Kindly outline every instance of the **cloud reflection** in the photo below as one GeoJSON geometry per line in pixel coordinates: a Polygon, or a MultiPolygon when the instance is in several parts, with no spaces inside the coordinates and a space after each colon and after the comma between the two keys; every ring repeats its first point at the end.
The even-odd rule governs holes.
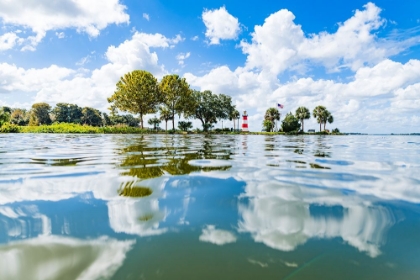
{"type": "Polygon", "coordinates": [[[128,251],[133,247],[134,241],[119,241],[105,237],[93,240],[84,241],[77,239],[54,236],[42,236],[36,238],[23,241],[15,242],[0,247],[0,279],[40,279],[44,280],[49,279],[74,279],[85,280],[110,278],[122,264],[128,251]]]}
{"type": "Polygon", "coordinates": [[[286,185],[273,181],[264,183],[250,183],[246,189],[246,195],[249,199],[249,203],[240,203],[239,210],[242,218],[239,222],[239,229],[243,232],[250,232],[256,242],[261,242],[272,248],[284,251],[291,251],[311,238],[324,238],[328,239],[338,237],[352,246],[372,257],[380,255],[380,247],[384,242],[387,231],[395,222],[394,218],[387,208],[369,203],[355,197],[346,197],[339,191],[324,189],[315,190],[295,185],[286,185]],[[343,208],[342,216],[330,216],[325,213],[314,215],[309,208],[313,205],[329,208],[339,206],[343,208]]]}
{"type": "Polygon", "coordinates": [[[229,231],[225,230],[215,229],[217,228],[213,225],[208,225],[207,227],[202,230],[202,234],[200,235],[199,240],[203,242],[207,242],[212,243],[218,245],[223,245],[236,242],[237,239],[235,235],[229,231]]]}

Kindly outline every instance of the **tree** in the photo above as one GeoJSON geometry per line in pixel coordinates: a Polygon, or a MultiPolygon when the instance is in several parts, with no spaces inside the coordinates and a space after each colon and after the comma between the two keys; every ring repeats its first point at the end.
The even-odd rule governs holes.
{"type": "MultiPolygon", "coordinates": [[[[327,119],[328,123],[330,123],[330,124],[334,122],[334,119],[332,115],[331,115],[328,111],[329,115],[327,119]]],[[[325,127],[326,123],[324,123],[324,129],[325,131],[325,127]]]]}
{"type": "Polygon", "coordinates": [[[163,107],[163,106],[159,108],[160,115],[160,119],[161,121],[165,121],[165,131],[167,131],[167,122],[172,119],[172,117],[171,113],[167,107],[163,107]]]}
{"type": "Polygon", "coordinates": [[[10,121],[13,125],[14,124],[21,126],[24,126],[28,124],[29,122],[29,114],[25,109],[21,109],[17,108],[19,109],[14,109],[11,115],[10,121]]]}
{"type": "Polygon", "coordinates": [[[315,119],[316,117],[318,124],[319,122],[320,128],[320,133],[321,131],[321,125],[323,122],[325,114],[326,108],[326,107],[319,105],[313,111],[313,115],[315,119]]]}
{"type": "Polygon", "coordinates": [[[282,131],[284,132],[288,132],[299,131],[301,125],[298,120],[291,112],[287,114],[282,122],[282,131]]]}
{"type": "Polygon", "coordinates": [[[156,78],[149,72],[142,70],[135,70],[124,75],[116,85],[117,89],[114,93],[108,100],[116,108],[122,111],[129,112],[135,114],[139,114],[140,118],[141,128],[143,128],[143,116],[147,114],[156,112],[157,105],[161,102],[162,98],[160,94],[156,78]]]}
{"type": "Polygon", "coordinates": [[[183,131],[187,131],[192,128],[192,122],[183,121],[179,121],[178,124],[179,129],[181,129],[183,131]]]}
{"type": "Polygon", "coordinates": [[[269,120],[263,120],[263,123],[262,123],[264,130],[268,132],[272,131],[273,127],[273,122],[269,120]]]}
{"type": "Polygon", "coordinates": [[[85,124],[93,126],[101,126],[102,124],[101,112],[99,110],[89,107],[84,107],[82,110],[82,115],[81,119],[83,124],[85,124]]]}
{"type": "Polygon", "coordinates": [[[308,108],[304,107],[298,107],[295,114],[296,118],[300,120],[302,126],[302,130],[304,133],[304,119],[309,119],[310,117],[310,112],[308,108]]]}
{"type": "Polygon", "coordinates": [[[50,115],[51,107],[49,104],[45,103],[34,103],[30,112],[29,126],[34,126],[43,125],[41,124],[47,125],[51,124],[51,120],[50,115]]]}
{"type": "Polygon", "coordinates": [[[264,116],[264,120],[270,121],[272,123],[271,128],[269,131],[273,131],[275,126],[275,122],[276,120],[279,121],[280,119],[280,115],[279,111],[275,108],[268,108],[264,116]]]}
{"type": "Polygon", "coordinates": [[[51,115],[52,115],[55,122],[74,123],[78,124],[82,123],[82,118],[83,114],[82,112],[82,108],[75,104],[65,103],[57,103],[53,110],[51,111],[51,115]]]}
{"type": "Polygon", "coordinates": [[[10,118],[10,113],[5,110],[3,106],[1,109],[0,107],[0,127],[4,124],[9,122],[10,118]]]}
{"type": "Polygon", "coordinates": [[[187,113],[192,110],[191,105],[191,91],[188,84],[184,78],[180,78],[178,75],[174,74],[172,75],[165,75],[159,84],[159,89],[163,96],[163,102],[169,111],[171,116],[173,125],[172,129],[175,129],[175,125],[174,120],[175,114],[181,115],[183,113],[187,113]]]}
{"type": "MultiPolygon", "coordinates": [[[[232,121],[233,121],[234,129],[235,131],[236,129],[236,124],[235,126],[236,120],[237,119],[239,119],[240,115],[239,111],[235,109],[236,110],[233,110],[229,116],[229,120],[232,121]]],[[[239,127],[238,128],[239,130],[239,127]]]]}
{"type": "Polygon", "coordinates": [[[155,117],[148,120],[148,124],[151,125],[153,125],[154,130],[156,130],[159,125],[161,121],[160,119],[155,116],[155,117]]]}
{"type": "Polygon", "coordinates": [[[102,114],[102,122],[103,126],[113,125],[112,124],[112,122],[109,116],[107,115],[109,114],[103,113],[102,114]]]}
{"type": "Polygon", "coordinates": [[[231,97],[221,94],[217,95],[207,90],[203,92],[198,91],[194,90],[192,94],[191,99],[193,101],[191,105],[194,110],[190,110],[186,115],[186,117],[193,117],[200,120],[202,124],[204,131],[208,131],[212,126],[212,124],[216,124],[218,119],[228,119],[232,115],[235,110],[235,106],[232,105],[231,97]]]}

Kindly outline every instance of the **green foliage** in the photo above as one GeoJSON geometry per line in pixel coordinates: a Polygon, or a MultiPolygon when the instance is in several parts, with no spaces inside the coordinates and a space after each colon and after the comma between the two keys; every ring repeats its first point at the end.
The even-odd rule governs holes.
{"type": "Polygon", "coordinates": [[[321,124],[325,125],[324,126],[324,131],[325,129],[327,121],[328,123],[332,123],[334,120],[334,119],[331,113],[323,106],[318,106],[313,110],[313,114],[317,119],[317,121],[320,125],[320,132],[321,130],[321,124]]]}
{"type": "Polygon", "coordinates": [[[273,130],[274,126],[273,122],[269,120],[263,120],[263,123],[262,123],[264,131],[269,132],[271,132],[273,130]]]}
{"type": "Polygon", "coordinates": [[[102,124],[101,112],[99,110],[89,107],[84,107],[82,110],[82,117],[81,119],[83,124],[94,126],[101,126],[102,124]]]}
{"type": "Polygon", "coordinates": [[[116,85],[117,89],[114,93],[108,100],[116,108],[122,111],[140,115],[140,120],[141,128],[143,128],[143,116],[150,113],[155,113],[158,105],[162,100],[162,96],[159,92],[158,84],[156,78],[149,72],[142,70],[136,70],[124,75],[116,85]]]}
{"type": "Polygon", "coordinates": [[[55,107],[52,109],[51,114],[54,121],[54,122],[65,123],[74,123],[78,124],[82,123],[82,116],[83,118],[82,108],[75,104],[65,103],[57,103],[55,107]]]}
{"type": "Polygon", "coordinates": [[[7,110],[3,109],[6,107],[2,107],[1,109],[0,107],[0,127],[4,124],[9,122],[10,118],[10,114],[7,110]]]}
{"type": "Polygon", "coordinates": [[[288,132],[298,132],[301,126],[298,119],[291,113],[291,112],[287,114],[285,118],[282,122],[282,131],[287,133],[288,132]]]}
{"type": "Polygon", "coordinates": [[[183,131],[187,131],[191,129],[192,129],[192,122],[183,121],[179,121],[178,124],[179,129],[183,131]]]}
{"type": "Polygon", "coordinates": [[[178,75],[174,74],[173,75],[165,75],[159,84],[159,89],[163,96],[162,100],[166,108],[170,111],[170,115],[172,119],[172,129],[175,129],[175,125],[174,120],[175,114],[181,115],[183,113],[190,114],[193,109],[191,95],[192,94],[189,85],[184,78],[180,78],[178,75]]]}
{"type": "Polygon", "coordinates": [[[70,133],[93,134],[97,133],[108,134],[139,134],[148,133],[148,131],[141,129],[137,127],[121,126],[95,127],[86,125],[68,123],[55,123],[51,125],[31,126],[19,127],[19,132],[28,133],[70,133]]]}
{"type": "Polygon", "coordinates": [[[295,113],[296,118],[299,119],[302,125],[302,130],[304,133],[304,121],[305,119],[309,119],[311,115],[309,109],[305,107],[298,107],[295,113]]]}
{"type": "Polygon", "coordinates": [[[153,126],[153,129],[156,130],[157,128],[158,127],[159,127],[161,121],[160,120],[160,119],[155,116],[155,117],[152,118],[148,120],[148,124],[153,126]]]}
{"type": "Polygon", "coordinates": [[[340,130],[338,128],[336,128],[332,130],[332,133],[338,133],[336,134],[340,133],[340,130]]]}
{"type": "Polygon", "coordinates": [[[198,119],[202,122],[203,130],[207,131],[211,128],[213,124],[217,123],[217,119],[227,119],[232,117],[236,108],[232,104],[232,102],[230,97],[223,94],[214,94],[210,91],[206,91],[202,92],[194,90],[191,97],[192,101],[192,106],[195,110],[190,110],[187,115],[187,117],[193,117],[198,119]]]}
{"type": "Polygon", "coordinates": [[[271,132],[274,130],[275,125],[275,121],[279,121],[280,119],[280,115],[279,111],[275,108],[268,108],[264,116],[263,127],[265,127],[266,131],[271,132]],[[265,121],[271,122],[271,125],[268,125],[268,123],[265,124],[265,121]]]}
{"type": "Polygon", "coordinates": [[[51,107],[49,104],[45,103],[36,103],[32,105],[32,108],[30,112],[29,124],[30,126],[47,125],[51,124],[51,120],[50,115],[51,107]]]}
{"type": "Polygon", "coordinates": [[[29,121],[29,115],[30,115],[28,111],[24,109],[14,109],[11,115],[10,122],[17,125],[22,126],[28,125],[29,121]]]}
{"type": "Polygon", "coordinates": [[[14,124],[9,123],[5,123],[1,126],[0,127],[0,133],[19,133],[20,131],[20,127],[14,124]]]}
{"type": "MultiPolygon", "coordinates": [[[[233,121],[233,126],[235,132],[236,130],[236,120],[239,120],[240,116],[240,115],[239,111],[235,109],[236,110],[231,111],[231,112],[229,116],[229,120],[232,121],[233,121]]],[[[238,124],[238,130],[239,128],[239,122],[238,124]]]]}
{"type": "Polygon", "coordinates": [[[170,120],[172,120],[172,115],[168,108],[161,106],[159,109],[160,116],[160,120],[163,121],[165,121],[165,129],[167,132],[167,122],[170,120]]]}

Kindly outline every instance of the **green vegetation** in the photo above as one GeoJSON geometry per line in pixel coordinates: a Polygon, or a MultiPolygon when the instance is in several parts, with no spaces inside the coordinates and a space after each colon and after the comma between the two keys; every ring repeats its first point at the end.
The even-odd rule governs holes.
{"type": "Polygon", "coordinates": [[[282,131],[287,133],[290,132],[296,133],[300,130],[301,124],[300,124],[298,119],[290,112],[291,113],[288,113],[282,123],[282,131]]]}
{"type": "Polygon", "coordinates": [[[235,106],[232,105],[231,97],[223,94],[214,94],[210,91],[206,91],[202,92],[194,90],[191,97],[192,102],[193,103],[189,105],[193,108],[186,113],[186,118],[190,117],[198,119],[201,121],[203,127],[203,131],[207,131],[216,123],[218,119],[226,119],[230,118],[235,115],[235,106]]]}
{"type": "Polygon", "coordinates": [[[181,115],[183,113],[189,113],[193,109],[191,105],[191,97],[192,93],[187,82],[186,82],[185,78],[180,78],[177,74],[164,76],[159,84],[159,89],[163,96],[163,103],[170,113],[170,115],[172,122],[172,129],[175,130],[175,125],[174,120],[175,114],[181,115]]]}
{"type": "Polygon", "coordinates": [[[192,129],[192,122],[180,121],[179,120],[178,125],[179,129],[186,132],[187,131],[191,129],[192,129]]]}
{"type": "Polygon", "coordinates": [[[279,111],[275,108],[268,108],[264,116],[263,126],[267,132],[274,132],[275,125],[275,121],[279,121],[280,119],[280,115],[279,111]]]}
{"type": "Polygon", "coordinates": [[[51,106],[49,104],[45,103],[36,103],[32,105],[31,113],[30,111],[29,124],[31,126],[35,126],[45,124],[43,125],[48,125],[52,123],[50,115],[51,110],[51,106]]]}
{"type": "Polygon", "coordinates": [[[302,126],[302,130],[304,133],[304,121],[305,119],[309,119],[311,115],[309,109],[305,107],[300,107],[296,110],[295,114],[296,118],[300,120],[302,126]]]}
{"type": "MultiPolygon", "coordinates": [[[[203,91],[191,90],[185,79],[174,74],[164,76],[160,82],[149,72],[142,70],[136,70],[125,74],[117,83],[115,92],[107,99],[110,105],[108,114],[91,107],[80,107],[76,104],[64,103],[57,103],[53,109],[48,103],[35,103],[29,111],[19,108],[0,107],[0,132],[53,133],[148,133],[160,131],[159,124],[165,120],[165,131],[172,134],[191,131],[193,122],[184,120],[178,122],[178,132],[175,128],[175,114],[186,119],[197,119],[201,121],[202,130],[196,128],[193,132],[232,134],[240,133],[239,126],[240,113],[233,104],[230,96],[223,94],[215,94],[207,90],[203,91]],[[217,129],[211,130],[217,122],[226,119],[233,121],[233,128],[217,129]],[[143,131],[143,120],[145,115],[158,112],[159,116],[148,119],[148,124],[152,126],[153,130],[149,128],[143,131]],[[167,123],[172,119],[172,130],[167,131],[167,123]],[[138,114],[138,118],[129,113],[138,114]],[[120,110],[123,114],[119,115],[120,110]]],[[[277,108],[268,108],[264,116],[263,127],[265,132],[272,133],[304,133],[304,120],[311,117],[310,111],[305,107],[299,107],[296,111],[295,115],[287,114],[282,122],[280,130],[278,132],[276,122],[280,120],[281,115],[277,108]],[[302,127],[302,131],[298,130],[302,127]]],[[[331,113],[323,106],[317,106],[313,111],[313,115],[321,126],[319,133],[330,133],[326,128],[326,123],[332,123],[334,119],[331,113]],[[324,132],[321,131],[322,123],[324,127],[324,132]]],[[[335,129],[332,133],[339,134],[339,130],[335,129]]]]}
{"type": "Polygon", "coordinates": [[[157,79],[149,72],[142,70],[136,70],[124,75],[117,84],[117,89],[114,93],[108,100],[114,106],[122,111],[137,114],[139,114],[141,128],[143,128],[143,116],[150,113],[155,113],[158,105],[162,101],[158,86],[157,79]]]}

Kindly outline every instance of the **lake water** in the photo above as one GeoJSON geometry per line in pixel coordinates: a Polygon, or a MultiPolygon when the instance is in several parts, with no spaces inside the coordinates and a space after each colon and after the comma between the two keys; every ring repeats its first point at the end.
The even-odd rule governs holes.
{"type": "Polygon", "coordinates": [[[176,135],[109,135],[7,134],[0,137],[0,279],[420,279],[420,136],[262,136],[242,135],[232,136],[176,135]]]}

